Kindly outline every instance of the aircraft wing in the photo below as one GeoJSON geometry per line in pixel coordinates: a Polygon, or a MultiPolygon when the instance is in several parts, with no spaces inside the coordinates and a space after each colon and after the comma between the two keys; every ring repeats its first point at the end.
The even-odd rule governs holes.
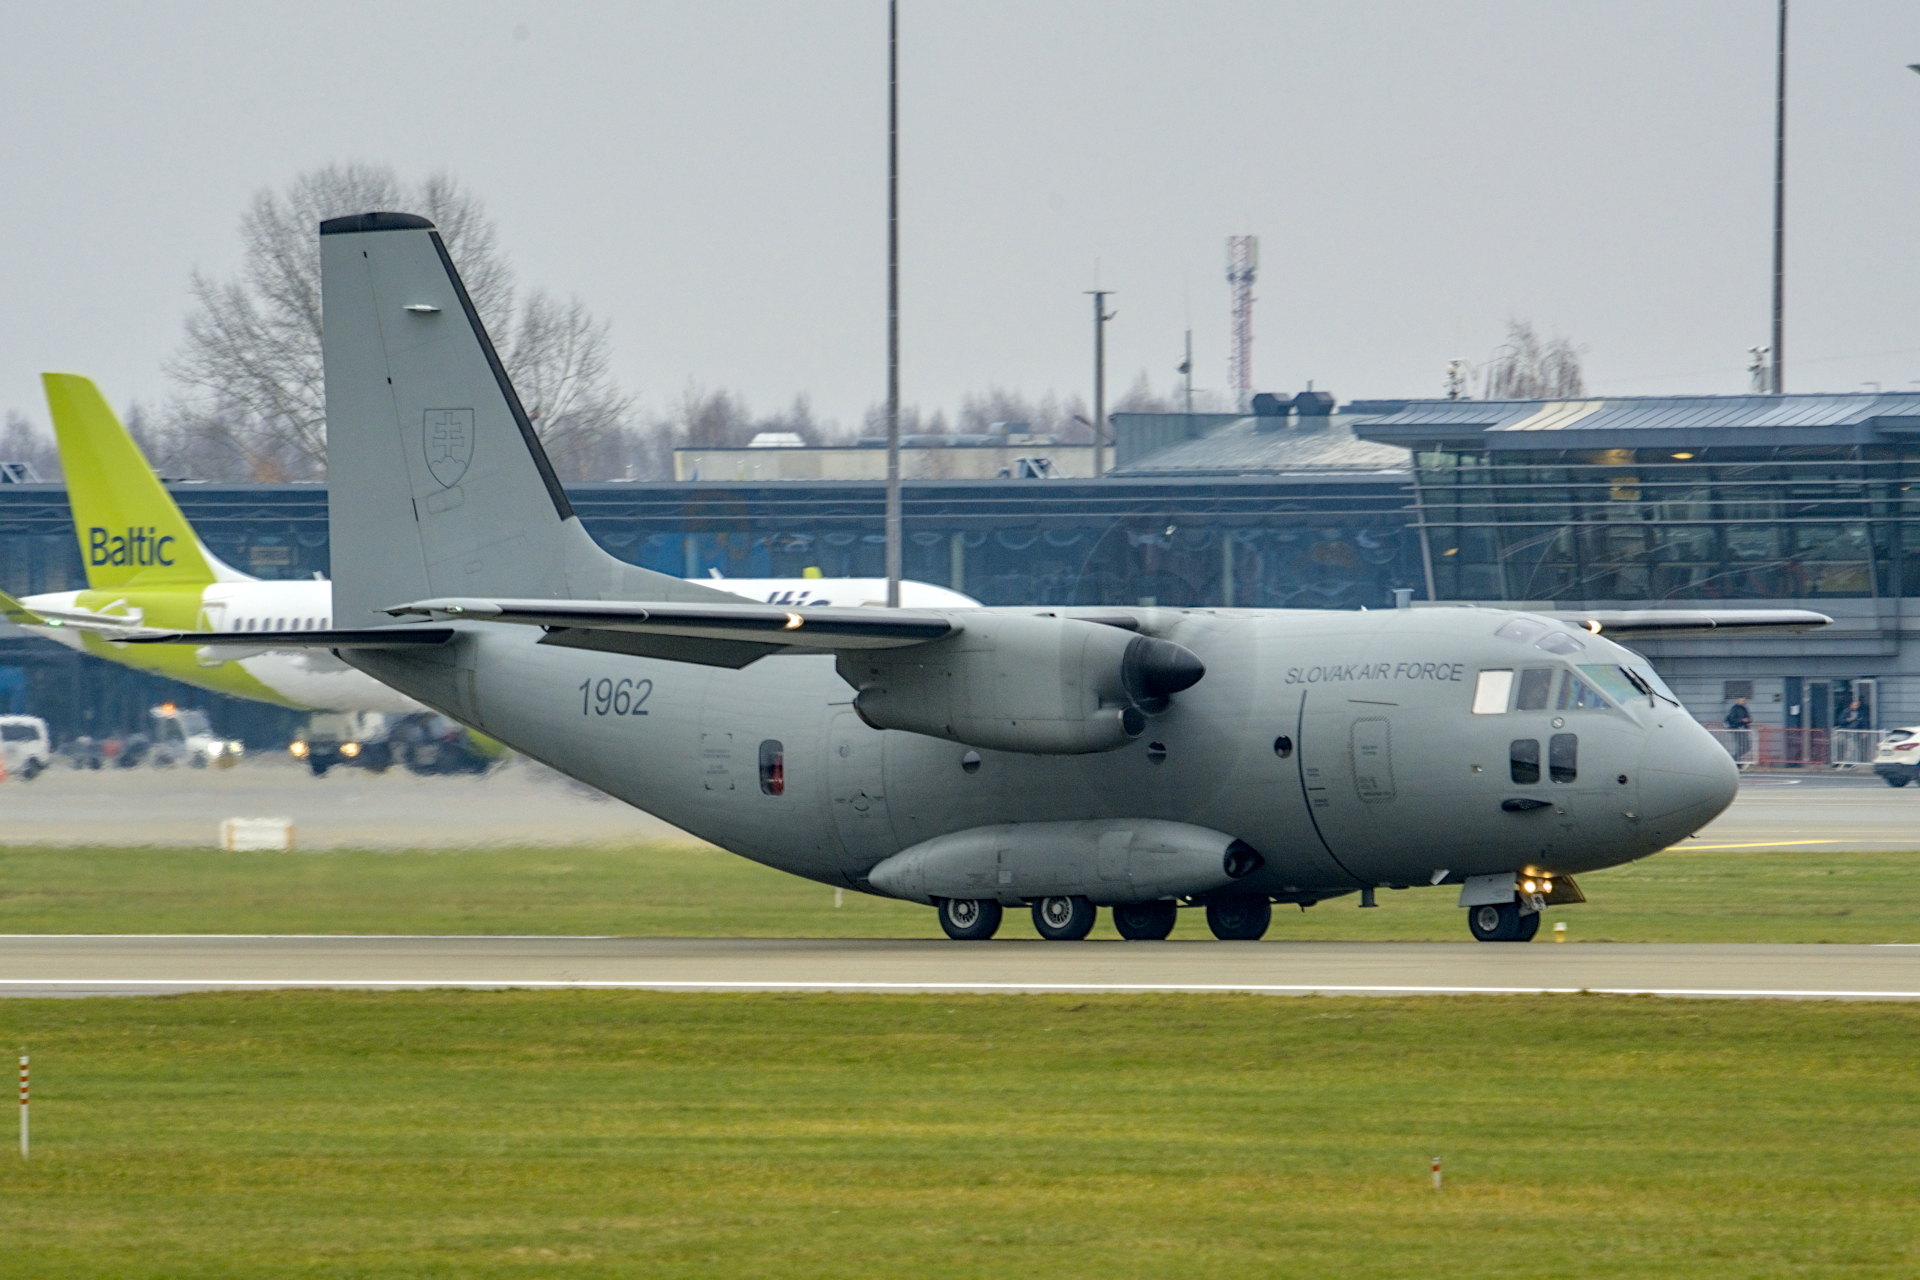
{"type": "Polygon", "coordinates": [[[393,606],[385,611],[396,616],[420,615],[442,620],[468,620],[538,626],[548,631],[541,643],[736,668],[775,653],[823,653],[849,649],[879,649],[911,646],[940,639],[961,628],[942,612],[858,607],[808,607],[804,609],[744,603],[738,605],[538,599],[439,598],[393,606]]]}
{"type": "Polygon", "coordinates": [[[1832,624],[1833,618],[1815,611],[1784,609],[1760,609],[1748,610],[1650,609],[1640,610],[1551,611],[1543,614],[1610,637],[1676,637],[1722,631],[1735,633],[1764,632],[1802,632],[1832,624]]]}
{"type": "Polygon", "coordinates": [[[113,638],[136,644],[188,644],[247,650],[234,658],[253,656],[259,653],[301,650],[368,649],[401,649],[444,644],[456,634],[451,627],[405,626],[375,628],[272,632],[198,632],[145,630],[118,635],[113,638]]]}

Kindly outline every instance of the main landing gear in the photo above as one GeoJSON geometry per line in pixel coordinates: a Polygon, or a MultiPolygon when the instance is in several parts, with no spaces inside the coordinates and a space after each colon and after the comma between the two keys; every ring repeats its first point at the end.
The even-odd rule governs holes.
{"type": "Polygon", "coordinates": [[[1170,899],[1143,903],[1114,905],[1111,909],[1115,928],[1125,940],[1165,940],[1173,930],[1177,916],[1177,904],[1170,899]]]}
{"type": "Polygon", "coordinates": [[[947,936],[955,940],[987,940],[994,936],[1003,921],[1003,912],[1000,902],[993,900],[940,899],[938,906],[939,921],[947,936]]]}
{"type": "Polygon", "coordinates": [[[1484,942],[1529,942],[1537,934],[1542,916],[1537,912],[1521,913],[1519,902],[1482,905],[1470,908],[1468,914],[1469,927],[1476,940],[1484,942]]]}
{"type": "Polygon", "coordinates": [[[1271,922],[1271,902],[1263,895],[1238,895],[1212,898],[1206,905],[1207,922],[1215,937],[1221,940],[1258,940],[1263,937],[1271,922]]]}
{"type": "Polygon", "coordinates": [[[1091,930],[1097,918],[1097,908],[1083,895],[1049,897],[1038,899],[1032,904],[1032,913],[1035,926],[1042,938],[1049,940],[1080,940],[1085,938],[1091,930]]]}

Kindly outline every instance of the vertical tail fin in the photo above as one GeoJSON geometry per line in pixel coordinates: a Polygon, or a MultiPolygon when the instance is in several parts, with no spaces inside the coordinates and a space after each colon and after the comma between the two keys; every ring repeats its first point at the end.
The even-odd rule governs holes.
{"type": "Polygon", "coordinates": [[[201,584],[242,576],[220,564],[200,545],[192,529],[129,434],[90,380],[75,374],[45,373],[43,379],[88,582],[96,590],[134,585],[201,584]]]}
{"type": "Polygon", "coordinates": [[[628,565],[601,550],[581,527],[437,231],[426,218],[378,211],[321,223],[323,302],[332,563],[337,626],[376,625],[375,610],[410,600],[449,595],[554,598],[733,600],[723,593],[628,565]]]}

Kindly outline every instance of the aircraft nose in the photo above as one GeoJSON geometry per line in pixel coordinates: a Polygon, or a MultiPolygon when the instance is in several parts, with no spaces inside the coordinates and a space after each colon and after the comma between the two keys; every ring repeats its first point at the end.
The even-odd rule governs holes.
{"type": "Polygon", "coordinates": [[[1697,829],[1724,811],[1738,794],[1739,770],[1727,751],[1699,723],[1677,713],[1649,732],[1640,763],[1640,801],[1642,818],[1649,822],[1697,829]]]}

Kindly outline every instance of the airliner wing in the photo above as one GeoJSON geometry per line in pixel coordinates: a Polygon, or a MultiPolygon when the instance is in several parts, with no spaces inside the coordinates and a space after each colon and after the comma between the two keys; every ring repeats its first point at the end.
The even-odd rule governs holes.
{"type": "Polygon", "coordinates": [[[1610,637],[1676,637],[1722,631],[1736,633],[1763,632],[1803,632],[1832,624],[1833,618],[1815,611],[1784,609],[1730,610],[1696,609],[1650,609],[1642,610],[1552,611],[1543,614],[1610,637]]]}
{"type": "Polygon", "coordinates": [[[906,647],[938,640],[961,628],[942,612],[855,607],[786,608],[746,603],[737,605],[535,599],[438,598],[395,606],[385,611],[396,616],[419,615],[442,620],[496,622],[542,627],[548,631],[541,643],[736,668],[775,653],[823,653],[844,650],[906,647]]]}

